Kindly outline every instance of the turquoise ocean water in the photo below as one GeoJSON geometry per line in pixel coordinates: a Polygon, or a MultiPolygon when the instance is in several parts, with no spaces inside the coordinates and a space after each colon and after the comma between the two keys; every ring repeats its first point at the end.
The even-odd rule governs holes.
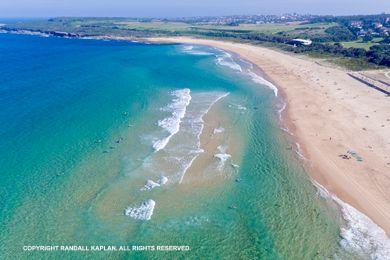
{"type": "Polygon", "coordinates": [[[208,47],[181,45],[155,45],[126,42],[49,38],[21,35],[0,34],[0,225],[0,259],[100,258],[109,257],[115,259],[127,258],[262,259],[317,259],[334,258],[349,259],[357,256],[356,252],[347,248],[348,242],[340,233],[345,223],[337,206],[320,196],[303,169],[301,159],[280,127],[278,111],[284,106],[273,88],[256,75],[251,65],[230,54],[208,47]],[[46,245],[87,246],[139,246],[131,251],[25,251],[22,246],[42,246],[46,245]],[[157,246],[188,246],[189,251],[170,251],[156,250],[157,246]]]}

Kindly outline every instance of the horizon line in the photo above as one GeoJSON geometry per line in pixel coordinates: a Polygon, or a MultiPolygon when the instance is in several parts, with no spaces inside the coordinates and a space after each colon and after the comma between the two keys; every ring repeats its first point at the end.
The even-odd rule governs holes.
{"type": "Polygon", "coordinates": [[[378,15],[390,15],[390,13],[385,12],[377,13],[366,13],[344,14],[323,14],[305,13],[301,13],[293,12],[291,13],[281,13],[277,14],[273,13],[263,14],[240,14],[218,15],[205,15],[183,16],[160,16],[162,17],[154,16],[111,16],[87,15],[83,16],[75,15],[45,16],[1,16],[0,14],[0,19],[44,19],[67,18],[104,18],[127,19],[166,19],[201,18],[223,17],[246,16],[279,16],[296,14],[297,15],[309,15],[323,17],[330,16],[337,17],[354,16],[358,16],[365,15],[363,16],[378,15]]]}

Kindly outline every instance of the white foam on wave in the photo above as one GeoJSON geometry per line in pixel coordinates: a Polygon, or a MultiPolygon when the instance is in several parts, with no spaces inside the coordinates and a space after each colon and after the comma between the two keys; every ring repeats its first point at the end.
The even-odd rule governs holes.
{"type": "Polygon", "coordinates": [[[337,203],[340,207],[343,218],[346,222],[345,226],[341,227],[340,234],[342,238],[340,242],[340,245],[347,250],[358,253],[371,259],[390,259],[390,240],[387,236],[384,230],[377,225],[368,217],[350,205],[344,202],[334,195],[330,193],[320,184],[313,180],[312,182],[317,189],[319,195],[327,199],[331,199],[337,203]]]}
{"type": "Polygon", "coordinates": [[[214,157],[218,158],[220,160],[220,164],[218,165],[218,169],[220,169],[221,170],[224,166],[226,161],[231,158],[231,155],[226,153],[217,153],[219,154],[215,154],[214,157]]]}
{"type": "Polygon", "coordinates": [[[185,115],[187,106],[189,105],[191,100],[190,89],[186,88],[186,89],[177,90],[172,92],[172,95],[176,98],[174,98],[172,103],[162,110],[171,112],[171,116],[164,119],[158,121],[158,125],[164,129],[168,131],[169,135],[166,137],[157,141],[153,144],[153,148],[157,151],[164,149],[169,142],[172,137],[180,130],[180,124],[182,119],[185,115]]]}
{"type": "MultiPolygon", "coordinates": [[[[285,110],[287,106],[287,102],[283,101],[282,105],[278,110],[279,119],[280,123],[280,129],[287,133],[288,134],[292,136],[294,136],[294,135],[290,130],[284,123],[282,120],[282,115],[285,110]]],[[[303,154],[298,154],[301,155],[303,154]]]]}
{"type": "Polygon", "coordinates": [[[301,159],[306,160],[308,159],[303,155],[303,153],[299,143],[298,142],[294,143],[296,144],[296,148],[295,151],[296,153],[301,159]]]}
{"type": "Polygon", "coordinates": [[[229,104],[228,108],[229,107],[230,108],[234,108],[238,110],[243,110],[243,111],[248,109],[246,107],[239,104],[229,104]]]}
{"type": "Polygon", "coordinates": [[[236,169],[238,169],[240,166],[236,164],[232,163],[231,162],[231,166],[236,169]]]}
{"type": "Polygon", "coordinates": [[[219,65],[228,67],[234,70],[241,72],[243,71],[241,66],[237,63],[234,60],[231,54],[227,52],[219,50],[223,53],[215,56],[217,57],[216,62],[219,65]]]}
{"type": "Polygon", "coordinates": [[[216,98],[210,105],[207,110],[206,113],[207,114],[208,112],[214,104],[215,104],[220,100],[228,96],[230,93],[228,92],[229,93],[225,93],[216,98]]]}
{"type": "Polygon", "coordinates": [[[189,162],[188,164],[183,165],[182,169],[179,173],[180,177],[179,182],[179,184],[181,184],[184,178],[184,177],[188,170],[192,165],[195,160],[199,155],[199,154],[203,152],[203,150],[199,150],[199,152],[195,154],[189,162]]]}
{"type": "Polygon", "coordinates": [[[281,130],[292,136],[294,136],[294,134],[290,131],[288,127],[280,127],[281,130]]]}
{"type": "Polygon", "coordinates": [[[247,108],[241,105],[237,105],[236,108],[239,110],[247,110],[247,108]]]}
{"type": "Polygon", "coordinates": [[[220,49],[216,49],[223,54],[216,54],[216,62],[218,65],[225,66],[237,71],[241,72],[245,72],[245,74],[249,75],[253,82],[269,87],[274,93],[275,96],[278,96],[278,88],[273,84],[254,72],[253,71],[254,67],[252,63],[246,61],[239,58],[240,62],[246,64],[246,65],[243,70],[243,67],[238,63],[235,60],[231,54],[227,52],[220,49]]]}
{"type": "Polygon", "coordinates": [[[214,55],[213,53],[202,50],[200,46],[196,46],[196,47],[192,45],[186,45],[182,47],[182,51],[189,54],[193,55],[206,56],[214,55]]]}
{"type": "Polygon", "coordinates": [[[220,162],[217,168],[219,169],[217,170],[222,170],[225,165],[226,161],[230,159],[231,157],[231,155],[226,153],[226,151],[227,147],[223,146],[218,146],[217,150],[218,148],[219,153],[215,154],[214,157],[220,160],[218,161],[220,162]]]}
{"type": "Polygon", "coordinates": [[[168,178],[164,176],[161,176],[160,181],[159,179],[159,183],[160,185],[164,185],[168,182],[168,178]]]}
{"type": "Polygon", "coordinates": [[[152,180],[147,180],[147,181],[143,188],[140,189],[142,190],[150,190],[155,188],[164,185],[168,182],[168,178],[165,176],[161,176],[157,182],[156,182],[152,180]]]}
{"type": "Polygon", "coordinates": [[[183,181],[184,177],[188,170],[192,165],[195,160],[200,154],[204,152],[201,148],[200,137],[203,131],[204,127],[204,122],[203,117],[207,114],[214,104],[215,104],[220,100],[230,94],[228,93],[217,93],[199,93],[195,94],[193,106],[189,112],[183,120],[183,122],[186,127],[182,134],[188,135],[189,140],[185,144],[181,144],[179,149],[173,148],[175,151],[171,151],[170,160],[172,159],[177,168],[176,177],[177,175],[179,184],[183,181]]]}
{"type": "Polygon", "coordinates": [[[213,132],[214,136],[216,134],[222,133],[226,130],[224,128],[220,126],[220,127],[214,129],[213,132]]]}
{"type": "MultiPolygon", "coordinates": [[[[216,56],[216,64],[223,66],[228,67],[233,70],[243,73],[244,72],[251,78],[253,82],[269,87],[273,91],[275,96],[278,97],[278,89],[275,85],[253,71],[254,67],[253,64],[238,57],[237,58],[233,57],[230,53],[220,49],[216,48],[214,49],[219,53],[215,54],[211,53],[206,53],[208,54],[216,56]],[[244,67],[244,68],[238,63],[235,60],[239,60],[244,67]]],[[[193,50],[196,47],[192,46],[184,46],[183,49],[185,51],[193,54],[197,52],[193,50]]]]}
{"type": "Polygon", "coordinates": [[[249,71],[248,73],[252,80],[256,83],[260,84],[265,85],[271,89],[272,90],[273,90],[275,96],[277,97],[278,95],[278,88],[270,82],[265,79],[252,71],[249,71]]]}
{"type": "Polygon", "coordinates": [[[278,111],[279,119],[281,122],[282,118],[282,114],[285,110],[287,106],[287,102],[283,101],[282,105],[278,111]]]}
{"type": "Polygon", "coordinates": [[[212,53],[207,52],[205,53],[201,51],[195,51],[195,46],[192,45],[188,46],[184,46],[182,50],[188,53],[194,54],[198,53],[200,55],[204,54],[211,55],[215,55],[216,59],[216,65],[224,66],[236,71],[247,74],[251,78],[253,82],[269,87],[273,91],[275,96],[278,96],[278,89],[276,86],[253,71],[254,67],[253,64],[238,57],[237,58],[233,57],[230,53],[218,48],[213,48],[219,53],[212,53]],[[242,65],[244,65],[244,69],[240,64],[235,61],[239,60],[242,65]]]}
{"type": "Polygon", "coordinates": [[[197,142],[196,149],[192,151],[194,155],[187,165],[184,165],[184,166],[180,174],[180,178],[179,183],[183,183],[182,182],[186,173],[200,153],[203,153],[204,151],[205,150],[201,149],[200,137],[203,131],[204,127],[204,122],[203,118],[217,102],[229,95],[231,93],[227,92],[229,93],[224,93],[217,95],[215,99],[211,101],[209,105],[205,110],[201,112],[198,118],[193,119],[193,124],[197,125],[199,126],[196,134],[197,142]]]}
{"type": "Polygon", "coordinates": [[[156,187],[160,187],[160,184],[155,182],[152,180],[147,180],[147,181],[143,188],[140,189],[143,190],[150,190],[156,187]]]}
{"type": "Polygon", "coordinates": [[[139,220],[150,220],[154,210],[156,204],[154,200],[150,199],[149,199],[145,201],[138,207],[130,207],[126,208],[124,213],[125,215],[133,218],[139,220]]]}
{"type": "Polygon", "coordinates": [[[189,45],[187,46],[183,46],[183,50],[185,51],[189,51],[193,50],[194,46],[193,45],[189,45]]]}
{"type": "Polygon", "coordinates": [[[364,214],[360,212],[350,205],[335,197],[335,200],[341,207],[344,219],[347,221],[346,227],[341,228],[341,235],[343,238],[340,243],[345,248],[364,253],[368,253],[371,259],[390,259],[390,241],[383,230],[364,214]]]}
{"type": "MultiPolygon", "coordinates": [[[[188,170],[199,155],[204,152],[201,148],[200,138],[204,128],[204,122],[203,118],[217,102],[228,95],[230,93],[218,92],[191,92],[191,101],[187,108],[185,106],[186,112],[179,116],[175,116],[175,118],[180,118],[180,127],[169,133],[175,133],[175,134],[168,144],[164,146],[164,153],[153,153],[142,165],[142,171],[152,174],[157,171],[164,171],[164,175],[169,178],[170,183],[181,183],[183,180],[188,170]]],[[[161,146],[156,145],[162,143],[161,141],[154,146],[161,149],[161,146]]],[[[150,182],[148,186],[158,187],[150,182]]],[[[161,184],[155,180],[152,181],[156,183],[161,184]]],[[[171,138],[174,134],[170,134],[171,138]]]]}

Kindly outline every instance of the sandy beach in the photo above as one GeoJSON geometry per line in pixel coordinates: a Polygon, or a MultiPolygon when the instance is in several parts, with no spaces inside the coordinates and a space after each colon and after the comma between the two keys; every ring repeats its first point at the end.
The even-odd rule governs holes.
{"type": "Polygon", "coordinates": [[[368,216],[377,224],[384,229],[389,237],[390,231],[390,107],[389,97],[382,93],[365,85],[349,76],[345,70],[328,65],[323,65],[317,60],[285,53],[262,47],[236,43],[180,37],[174,38],[155,38],[150,40],[156,42],[171,42],[196,44],[212,46],[236,53],[245,59],[255,64],[264,72],[264,76],[278,87],[282,96],[287,102],[287,107],[282,116],[283,122],[292,133],[294,140],[300,144],[304,156],[308,159],[307,170],[311,177],[341,199],[354,207],[368,216]]]}

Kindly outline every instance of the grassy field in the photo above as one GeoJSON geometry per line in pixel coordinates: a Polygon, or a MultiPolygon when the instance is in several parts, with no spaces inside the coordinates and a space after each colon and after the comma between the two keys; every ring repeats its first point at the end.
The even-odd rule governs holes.
{"type": "Polygon", "coordinates": [[[185,31],[190,30],[190,25],[185,23],[173,22],[115,22],[114,24],[124,29],[128,29],[147,30],[162,31],[160,30],[169,31],[185,31]]]}
{"type": "Polygon", "coordinates": [[[124,29],[135,30],[167,31],[176,32],[189,32],[195,30],[202,30],[206,31],[208,30],[235,31],[252,32],[270,34],[285,33],[294,34],[298,34],[307,33],[307,32],[320,34],[324,33],[325,29],[335,25],[334,23],[318,23],[308,24],[302,23],[280,24],[241,24],[237,26],[227,26],[205,25],[193,25],[184,23],[166,22],[130,22],[124,21],[122,22],[115,22],[116,25],[124,29]]]}
{"type": "Polygon", "coordinates": [[[365,42],[361,39],[359,39],[355,41],[345,42],[341,42],[342,46],[346,48],[351,48],[349,47],[358,48],[362,48],[366,50],[369,50],[370,47],[375,45],[379,43],[379,42],[383,40],[383,38],[375,38],[371,41],[367,42],[365,42]]]}

